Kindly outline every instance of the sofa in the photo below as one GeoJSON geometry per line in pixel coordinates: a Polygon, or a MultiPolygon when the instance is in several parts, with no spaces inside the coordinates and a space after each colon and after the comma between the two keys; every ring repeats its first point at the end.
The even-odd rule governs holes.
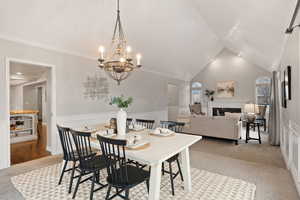
{"type": "Polygon", "coordinates": [[[208,116],[197,116],[181,117],[176,120],[184,123],[185,121],[186,125],[184,128],[183,132],[185,133],[204,136],[234,140],[237,145],[239,140],[240,140],[242,127],[242,122],[238,119],[241,119],[239,117],[235,115],[236,116],[216,116],[212,117],[208,116]]]}

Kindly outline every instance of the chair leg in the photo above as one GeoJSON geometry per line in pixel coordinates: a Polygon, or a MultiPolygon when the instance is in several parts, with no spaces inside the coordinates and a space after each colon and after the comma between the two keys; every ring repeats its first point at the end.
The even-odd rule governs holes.
{"type": "Polygon", "coordinates": [[[74,161],[73,160],[73,165],[71,174],[69,186],[69,190],[68,193],[70,194],[72,190],[72,188],[74,176],[76,166],[76,162],[74,161]]]}
{"type": "Polygon", "coordinates": [[[147,191],[149,195],[149,180],[150,179],[146,180],[147,191]]]}
{"type": "Polygon", "coordinates": [[[125,192],[125,199],[128,200],[129,200],[129,189],[126,189],[125,192]]]}
{"type": "Polygon", "coordinates": [[[261,145],[261,140],[260,127],[258,125],[258,132],[259,142],[261,145]]]}
{"type": "Polygon", "coordinates": [[[73,194],[72,200],[73,199],[76,197],[76,193],[77,193],[80,182],[83,174],[83,172],[81,171],[79,176],[77,182],[74,193],[73,194]]]}
{"type": "Polygon", "coordinates": [[[173,178],[172,165],[170,161],[169,165],[170,171],[170,177],[172,192],[173,197],[175,195],[174,192],[174,185],[173,178]]]}
{"type": "Polygon", "coordinates": [[[96,180],[97,172],[93,172],[92,183],[90,193],[90,200],[93,200],[94,187],[96,180]]]}
{"type": "Polygon", "coordinates": [[[108,200],[110,195],[111,187],[113,186],[109,185],[108,188],[105,200],[108,200]]]}
{"type": "Polygon", "coordinates": [[[62,184],[61,183],[66,169],[68,161],[64,161],[64,165],[61,173],[58,185],[62,184]]]}
{"type": "Polygon", "coordinates": [[[179,161],[177,158],[176,163],[177,161],[178,168],[180,175],[182,181],[184,181],[182,172],[179,161]]]}
{"type": "Polygon", "coordinates": [[[165,162],[162,162],[162,174],[163,176],[165,172],[164,163],[165,162]]]}

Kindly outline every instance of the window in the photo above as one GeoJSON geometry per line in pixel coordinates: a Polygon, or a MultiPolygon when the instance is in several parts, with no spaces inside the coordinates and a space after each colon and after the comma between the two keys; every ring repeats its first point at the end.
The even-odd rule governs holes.
{"type": "Polygon", "coordinates": [[[259,105],[268,105],[270,103],[271,87],[271,78],[267,77],[261,77],[257,79],[256,80],[256,103],[259,105]]]}
{"type": "Polygon", "coordinates": [[[202,93],[202,84],[199,82],[194,82],[192,83],[191,98],[192,104],[199,103],[201,103],[203,94],[202,93]]]}

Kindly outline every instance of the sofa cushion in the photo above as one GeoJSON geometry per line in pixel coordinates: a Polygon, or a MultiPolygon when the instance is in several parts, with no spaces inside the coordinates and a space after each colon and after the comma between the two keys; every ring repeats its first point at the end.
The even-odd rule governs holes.
{"type": "Polygon", "coordinates": [[[225,112],[225,118],[228,119],[233,119],[240,120],[241,117],[241,113],[235,113],[225,112]]]}

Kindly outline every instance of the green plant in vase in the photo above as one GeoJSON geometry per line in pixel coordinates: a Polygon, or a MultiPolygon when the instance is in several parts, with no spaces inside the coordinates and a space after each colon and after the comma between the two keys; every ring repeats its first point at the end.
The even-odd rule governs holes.
{"type": "Polygon", "coordinates": [[[122,95],[120,96],[116,96],[111,98],[111,100],[109,104],[112,105],[117,105],[117,107],[121,109],[126,108],[130,107],[128,106],[132,104],[133,100],[133,98],[131,97],[126,98],[122,95]]]}
{"type": "Polygon", "coordinates": [[[128,108],[132,103],[133,102],[133,98],[131,97],[126,98],[122,95],[120,96],[116,96],[111,98],[110,105],[115,105],[119,108],[120,108],[119,112],[117,114],[117,132],[119,136],[124,136],[126,133],[126,128],[127,114],[125,110],[124,109],[128,108]]]}

